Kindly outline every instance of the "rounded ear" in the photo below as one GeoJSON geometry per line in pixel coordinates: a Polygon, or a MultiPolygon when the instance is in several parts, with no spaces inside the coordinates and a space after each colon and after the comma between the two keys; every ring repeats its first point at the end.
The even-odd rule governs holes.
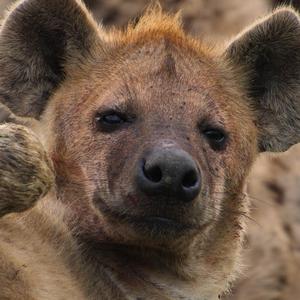
{"type": "Polygon", "coordinates": [[[300,142],[300,24],[299,17],[295,11],[285,8],[281,8],[241,34],[230,44],[225,53],[225,57],[235,69],[239,69],[239,75],[245,78],[245,82],[248,98],[256,116],[257,125],[259,129],[259,147],[261,151],[284,151],[294,144],[300,142]]]}
{"type": "Polygon", "coordinates": [[[5,104],[16,114],[38,118],[44,110],[49,98],[54,91],[65,78],[65,67],[71,64],[78,64],[89,56],[92,50],[100,40],[97,24],[80,0],[24,0],[17,3],[2,24],[0,34],[0,100],[5,104]]]}

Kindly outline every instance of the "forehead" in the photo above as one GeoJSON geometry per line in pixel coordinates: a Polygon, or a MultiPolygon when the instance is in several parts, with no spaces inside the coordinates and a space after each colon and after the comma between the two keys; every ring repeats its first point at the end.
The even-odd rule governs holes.
{"type": "Polygon", "coordinates": [[[232,139],[246,138],[255,131],[252,113],[243,97],[242,89],[236,82],[236,77],[220,58],[200,49],[195,49],[184,43],[174,43],[163,38],[158,40],[151,40],[141,43],[123,45],[106,53],[106,58],[93,59],[80,68],[80,72],[74,72],[59,89],[55,96],[52,107],[56,109],[57,119],[61,127],[66,126],[74,133],[74,128],[87,128],[85,124],[92,124],[95,114],[116,109],[137,116],[137,126],[148,126],[154,124],[170,126],[170,130],[174,128],[196,128],[195,124],[204,124],[223,127],[229,132],[232,139]]]}
{"type": "Polygon", "coordinates": [[[197,86],[205,88],[216,84],[215,67],[213,61],[210,57],[203,52],[198,52],[185,48],[178,44],[173,43],[165,38],[147,42],[141,45],[135,45],[128,49],[126,51],[120,59],[120,64],[117,70],[118,74],[112,72],[113,75],[125,80],[134,80],[138,84],[156,83],[161,87],[165,84],[165,88],[173,84],[177,86],[197,86]]]}
{"type": "Polygon", "coordinates": [[[104,82],[102,79],[103,74],[99,72],[100,79],[95,79],[101,85],[97,89],[96,105],[126,104],[131,104],[136,108],[144,108],[148,111],[155,110],[163,112],[178,113],[178,110],[185,111],[188,109],[198,113],[210,111],[226,114],[226,107],[222,103],[227,101],[233,97],[228,94],[223,85],[223,80],[219,66],[212,56],[199,49],[195,50],[183,45],[171,41],[164,38],[148,41],[142,44],[131,45],[122,49],[121,53],[112,53],[109,57],[117,57],[112,66],[108,67],[104,82]],[[183,103],[184,109],[181,108],[183,103]]]}
{"type": "MultiPolygon", "coordinates": [[[[144,112],[150,116],[155,116],[147,113],[154,112],[158,115],[184,115],[188,111],[188,116],[201,118],[201,116],[221,119],[234,125],[235,121],[239,122],[241,116],[249,117],[247,105],[241,99],[241,93],[231,80],[231,76],[227,76],[227,70],[211,52],[202,48],[196,43],[183,39],[178,41],[165,36],[155,39],[151,38],[133,43],[121,43],[106,54],[105,58],[97,59],[85,67],[85,72],[81,72],[75,81],[72,77],[61,91],[66,94],[73,94],[69,98],[72,103],[76,102],[80,108],[82,116],[84,111],[90,112],[115,106],[132,107],[137,113],[144,112]]],[[[68,108],[76,106],[66,104],[68,108]]]]}

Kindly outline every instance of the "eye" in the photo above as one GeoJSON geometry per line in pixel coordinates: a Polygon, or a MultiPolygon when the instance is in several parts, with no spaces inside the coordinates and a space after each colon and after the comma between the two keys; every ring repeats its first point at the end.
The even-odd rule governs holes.
{"type": "Polygon", "coordinates": [[[204,129],[203,133],[210,145],[213,150],[218,151],[222,150],[225,148],[227,140],[227,134],[221,129],[210,128],[205,130],[204,129]]]}
{"type": "Polygon", "coordinates": [[[97,114],[95,118],[96,124],[98,129],[104,131],[111,131],[115,130],[119,128],[125,123],[130,121],[128,117],[123,113],[118,112],[114,111],[106,111],[108,112],[98,113],[97,114]]]}
{"type": "Polygon", "coordinates": [[[106,124],[113,125],[120,124],[126,121],[124,117],[117,113],[110,113],[108,114],[103,116],[98,119],[98,121],[106,124]]]}

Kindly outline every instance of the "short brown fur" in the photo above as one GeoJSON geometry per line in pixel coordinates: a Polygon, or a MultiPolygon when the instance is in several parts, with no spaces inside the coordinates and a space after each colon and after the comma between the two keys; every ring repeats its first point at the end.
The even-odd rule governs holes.
{"type": "MultiPolygon", "coordinates": [[[[295,12],[283,8],[248,30],[220,54],[185,34],[181,28],[179,18],[166,15],[157,7],[150,9],[136,26],[130,25],[126,31],[113,30],[106,31],[95,23],[80,1],[64,0],[26,0],[18,3],[4,21],[0,37],[0,94],[4,103],[17,115],[39,119],[31,127],[41,138],[43,146],[26,131],[21,135],[30,145],[11,143],[7,151],[22,159],[24,154],[20,149],[43,151],[44,146],[53,163],[56,182],[51,191],[32,208],[32,198],[24,195],[22,208],[27,205],[28,211],[8,215],[4,209],[0,214],[5,214],[0,221],[0,288],[3,299],[146,299],[215,299],[227,290],[239,271],[239,259],[248,209],[248,200],[243,191],[246,178],[259,151],[282,151],[300,139],[299,121],[298,74],[300,22],[295,12]],[[201,172],[201,190],[192,203],[174,203],[174,197],[157,196],[153,197],[140,192],[135,175],[144,157],[154,149],[178,149],[191,157],[201,172]],[[291,53],[296,55],[295,64],[282,73],[281,67],[285,62],[277,60],[285,49],[283,60],[291,53]],[[121,125],[113,127],[103,122],[103,115],[123,115],[121,125]],[[221,131],[226,142],[221,145],[205,136],[208,130],[221,131]],[[145,222],[154,216],[171,220],[171,227],[145,222]],[[282,83],[281,90],[271,87],[270,79],[284,77],[290,79],[282,83]],[[275,121],[278,102],[284,114],[275,121]],[[278,34],[285,39],[274,46],[278,34]],[[270,110],[273,118],[262,118],[270,110]],[[259,47],[270,39],[265,48],[259,47]],[[278,133],[283,132],[283,139],[278,133]]],[[[48,179],[42,192],[33,196],[36,202],[48,188],[54,178],[46,155],[33,162],[48,179]]],[[[32,170],[22,163],[8,173],[1,167],[1,180],[9,175],[21,175],[32,170]]],[[[0,196],[10,189],[0,182],[0,196]]],[[[6,125],[0,130],[14,129],[16,125],[6,125]]],[[[0,209],[8,202],[2,196],[0,209]]]]}

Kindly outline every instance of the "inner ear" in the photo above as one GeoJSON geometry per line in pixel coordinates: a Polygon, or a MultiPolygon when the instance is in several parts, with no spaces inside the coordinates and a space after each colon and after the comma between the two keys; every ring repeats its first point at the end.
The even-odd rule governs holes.
{"type": "Polygon", "coordinates": [[[46,65],[46,67],[50,73],[53,77],[54,81],[59,82],[63,79],[64,71],[64,65],[66,57],[66,50],[67,42],[66,35],[63,29],[56,29],[50,30],[46,28],[43,28],[43,23],[40,27],[40,24],[35,24],[35,28],[37,41],[40,47],[39,51],[42,59],[46,65]]]}
{"type": "Polygon", "coordinates": [[[26,0],[19,3],[8,15],[4,21],[0,33],[0,95],[6,105],[15,113],[21,116],[28,116],[38,118],[44,110],[50,97],[66,76],[66,67],[70,65],[79,65],[89,57],[94,47],[102,42],[99,36],[99,28],[81,1],[73,0],[26,0]]]}

